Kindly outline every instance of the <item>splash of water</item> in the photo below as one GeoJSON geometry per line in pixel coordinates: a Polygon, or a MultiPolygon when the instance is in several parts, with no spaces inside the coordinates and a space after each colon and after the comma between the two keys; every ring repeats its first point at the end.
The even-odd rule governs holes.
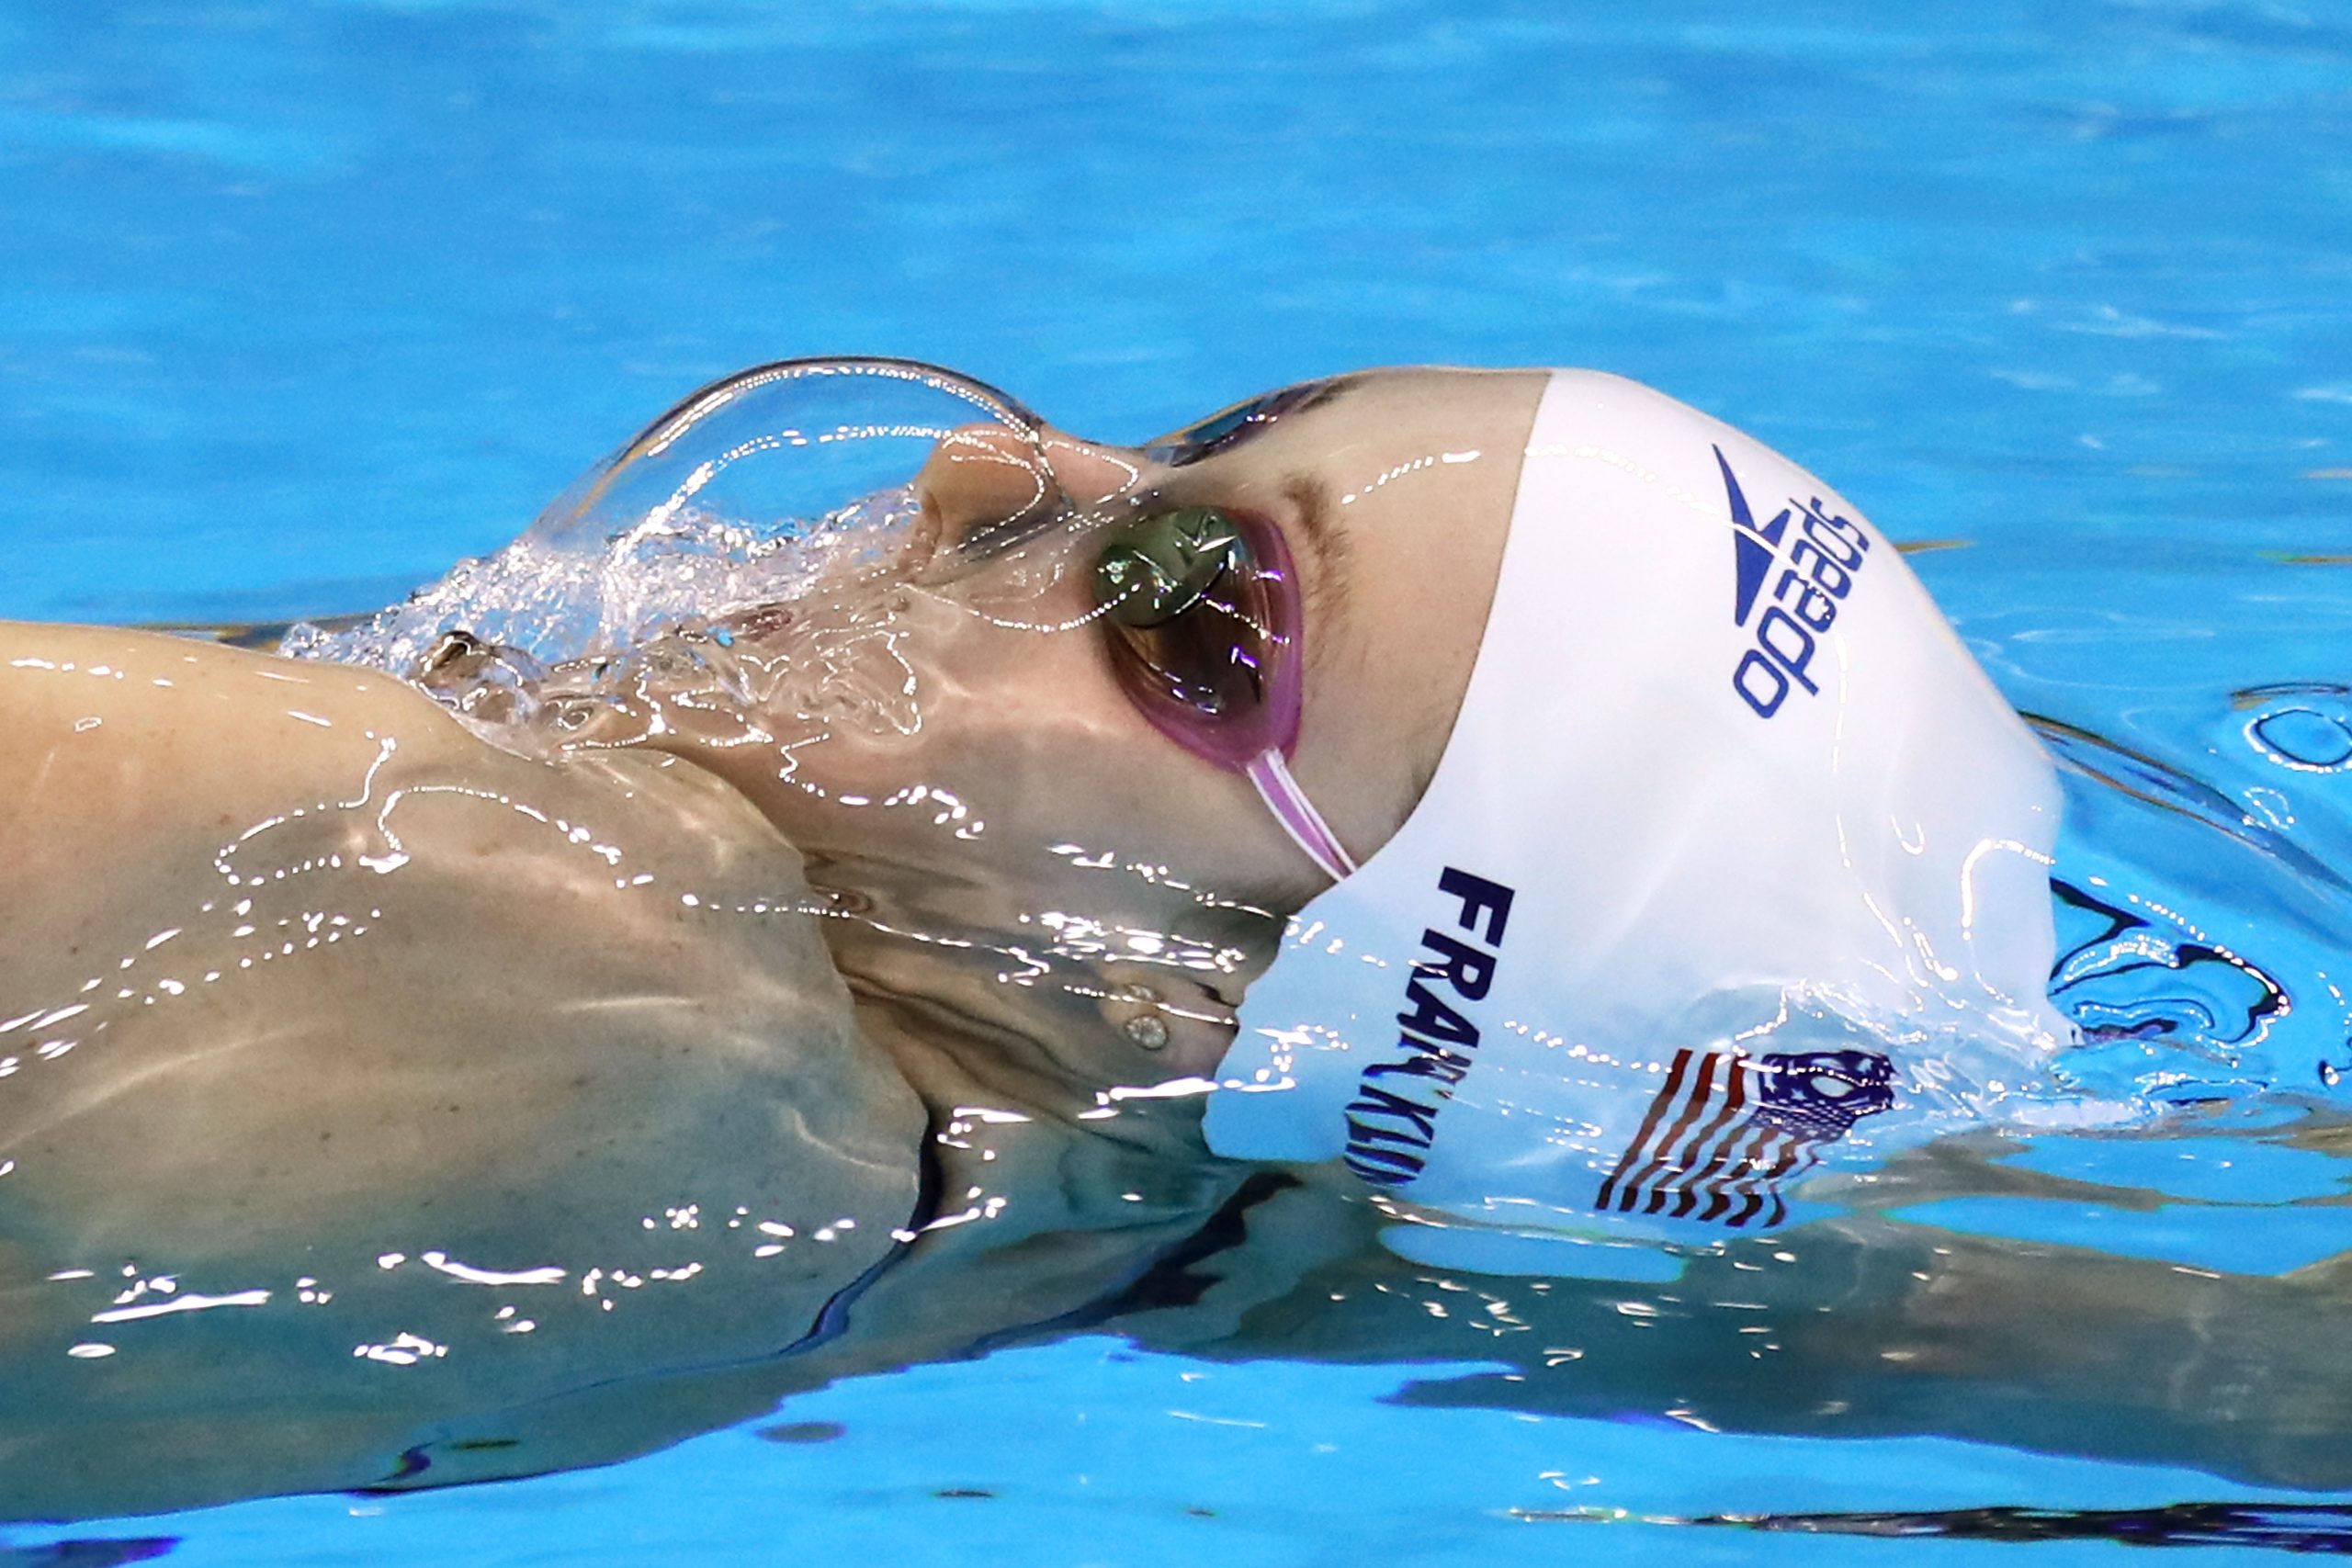
{"type": "Polygon", "coordinates": [[[616,534],[585,534],[542,521],[494,555],[461,561],[441,579],[355,625],[334,630],[306,621],[291,627],[277,650],[286,656],[363,666],[417,680],[450,656],[447,640],[457,636],[499,652],[505,668],[484,675],[504,684],[541,677],[552,666],[623,657],[670,632],[711,624],[805,595],[818,583],[877,571],[908,547],[921,508],[910,486],[876,492],[816,518],[784,518],[758,524],[689,505],[659,509],[616,534]]]}

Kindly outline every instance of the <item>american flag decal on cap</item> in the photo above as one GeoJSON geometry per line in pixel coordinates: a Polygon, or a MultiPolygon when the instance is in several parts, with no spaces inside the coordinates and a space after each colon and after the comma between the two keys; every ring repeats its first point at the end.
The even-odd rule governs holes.
{"type": "Polygon", "coordinates": [[[1767,1055],[1754,1059],[1737,1052],[1698,1052],[1679,1049],[1630,1147],[1598,1190],[1596,1209],[1744,1226],[1761,1216],[1767,1228],[1787,1217],[1779,1186],[1817,1162],[1820,1146],[1843,1137],[1860,1119],[1893,1106],[1892,1063],[1876,1053],[1855,1051],[1767,1055]]]}

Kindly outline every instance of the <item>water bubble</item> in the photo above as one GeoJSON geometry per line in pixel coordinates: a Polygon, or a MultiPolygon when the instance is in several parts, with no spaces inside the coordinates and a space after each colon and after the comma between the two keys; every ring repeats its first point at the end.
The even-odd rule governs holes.
{"type": "Polygon", "coordinates": [[[2301,770],[2334,771],[2352,761],[2352,729],[2341,716],[2305,706],[2288,706],[2257,716],[2246,727],[2247,739],[2256,748],[2281,764],[2301,770]]]}

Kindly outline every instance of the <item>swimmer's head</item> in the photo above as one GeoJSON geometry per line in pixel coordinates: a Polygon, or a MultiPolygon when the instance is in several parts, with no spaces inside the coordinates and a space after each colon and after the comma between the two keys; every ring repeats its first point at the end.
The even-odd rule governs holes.
{"type": "MultiPolygon", "coordinates": [[[[806,384],[763,371],[692,399],[551,511],[537,531],[632,541],[727,517],[750,538],[783,510],[820,519],[789,592],[729,606],[652,637],[627,656],[561,662],[542,686],[537,721],[560,745],[650,744],[682,753],[733,781],[806,854],[842,969],[863,994],[933,1010],[928,1021],[1046,1042],[1044,1069],[1088,1085],[1207,1073],[1226,1049],[1243,987],[1270,960],[1288,916],[1396,831],[1435,768],[1475,660],[1542,374],[1397,370],[1317,382],[1253,400],[1140,446],[1089,442],[1029,415],[1010,399],[944,373],[892,366],[876,377],[828,372],[828,381],[931,403],[874,414],[759,405],[806,384]],[[920,431],[901,489],[863,488],[812,507],[787,470],[811,452],[827,458],[920,431]],[[758,488],[762,463],[777,465],[772,498],[758,488]]],[[[737,578],[775,561],[754,542],[737,578]]],[[[707,555],[678,564],[712,581],[707,555]]]]}
{"type": "MultiPolygon", "coordinates": [[[[1378,372],[1317,382],[1256,400],[1139,446],[1086,441],[948,373],[883,361],[757,371],[690,400],[550,512],[536,536],[594,541],[626,585],[685,581],[706,610],[616,655],[568,661],[535,685],[538,731],[554,746],[654,745],[726,776],[804,852],[835,958],[876,1030],[979,1064],[1032,1105],[1076,1089],[1206,1077],[1285,1083],[1314,1040],[1344,1107],[1360,1048],[1392,1045],[1450,886],[1491,886],[1519,932],[1511,1020],[1596,1040],[1776,1041],[1822,995],[1839,1024],[1886,1031],[1954,998],[2031,1043],[2051,1032],[2034,982],[2046,966],[2047,765],[1888,546],[1871,551],[1867,593],[1855,588],[1869,535],[1824,485],[1736,431],[1633,384],[1587,373],[1378,372]],[[1251,1062],[1231,1055],[1244,997],[1282,950],[1283,964],[1249,998],[1251,1062]],[[876,453],[897,471],[851,472],[876,453]]],[[[1465,1000],[1497,984],[1492,949],[1462,972],[1465,1000]]],[[[1431,1056],[1372,1065],[1403,1074],[1458,1066],[1431,1056]]],[[[1310,1141],[1250,1145],[1290,1158],[1310,1141]]],[[[1351,1124],[1328,1106],[1316,1137],[1351,1124]]]]}

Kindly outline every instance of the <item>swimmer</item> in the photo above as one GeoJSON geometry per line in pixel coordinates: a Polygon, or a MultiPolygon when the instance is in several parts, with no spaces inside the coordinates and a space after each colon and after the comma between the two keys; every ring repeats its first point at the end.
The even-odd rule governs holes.
{"type": "MultiPolygon", "coordinates": [[[[451,702],[532,688],[560,746],[661,749],[729,780],[810,859],[835,964],[914,1052],[946,1025],[1051,1044],[1068,1087],[1154,1078],[1208,1086],[1208,1145],[1247,1159],[1337,1160],[1389,1198],[1459,1218],[1646,1237],[1781,1223],[1793,1179],[1826,1156],[1875,1158],[2029,1089],[2071,1029],[2042,994],[2055,956],[2049,876],[2061,806],[2055,770],[1953,637],[1894,547],[1832,490],[1756,442],[1661,395],[1602,374],[1404,371],[1338,378],[1272,394],[1140,449],[1106,448],[1034,423],[990,390],[954,382],[967,408],[922,464],[910,515],[842,528],[859,565],[781,604],[752,603],[611,672],[597,659],[447,682],[451,702]],[[882,669],[864,682],[810,680],[864,657],[882,669]]],[[[688,403],[537,529],[542,541],[626,539],[691,507],[750,518],[760,463],[798,464],[746,433],[888,427],[802,404],[894,370],[870,366],[763,370],[688,403]]]]}
{"type": "Polygon", "coordinates": [[[1292,388],[1135,449],[1080,440],[960,377],[891,361],[768,367],[696,395],[565,495],[513,554],[461,576],[519,582],[573,551],[594,601],[577,635],[530,648],[528,623],[376,621],[389,671],[96,628],[0,628],[0,1360],[1,1456],[42,1512],[123,1511],[255,1491],[433,1483],[545,1466],[516,1431],[570,1433],[567,1464],[628,1452],[745,1414],[741,1367],[836,1354],[852,1322],[906,1359],[971,1340],[944,1280],[989,1277],[1008,1323],[1081,1312],[1192,1234],[1263,1160],[1325,1163],[1410,1227],[1430,1254],[1486,1235],[1679,1240],[1803,1219],[1795,1181],[1817,1163],[1898,1149],[2024,1093],[2075,1028],[2048,1002],[2058,780],[1883,538],[1834,491],[1742,434],[1630,382],[1587,373],[1391,370],[1292,388]],[[885,486],[822,467],[911,434],[922,453],[885,486]],[[314,1391],[295,1417],[260,1392],[292,1346],[314,1391]],[[354,1382],[344,1372],[447,1362],[463,1378],[354,1382]],[[267,1409],[248,1444],[218,1441],[224,1409],[267,1409]]]}

